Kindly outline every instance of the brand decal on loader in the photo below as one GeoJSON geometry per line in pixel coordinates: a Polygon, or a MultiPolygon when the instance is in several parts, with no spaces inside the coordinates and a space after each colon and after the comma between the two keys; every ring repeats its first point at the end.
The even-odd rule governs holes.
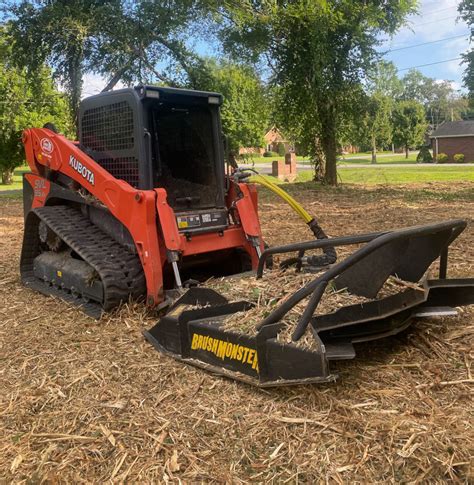
{"type": "Polygon", "coordinates": [[[94,173],[91,171],[84,165],[79,161],[72,155],[70,155],[69,161],[69,165],[76,171],[92,185],[95,185],[94,173]]]}
{"type": "Polygon", "coordinates": [[[251,348],[218,339],[205,335],[194,333],[192,337],[191,346],[191,350],[203,350],[211,353],[223,360],[226,359],[234,360],[244,364],[248,364],[258,373],[259,371],[257,354],[256,350],[251,348]]]}
{"type": "Polygon", "coordinates": [[[52,142],[49,138],[42,138],[40,142],[40,144],[43,154],[47,155],[51,154],[54,150],[54,146],[52,142]]]}

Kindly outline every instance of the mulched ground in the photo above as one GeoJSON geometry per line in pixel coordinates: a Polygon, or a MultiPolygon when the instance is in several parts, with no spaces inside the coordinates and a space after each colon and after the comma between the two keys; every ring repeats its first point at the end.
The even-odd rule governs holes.
{"type": "MultiPolygon", "coordinates": [[[[356,360],[337,364],[338,382],[329,384],[260,390],[183,365],[154,351],[140,333],[155,322],[141,305],[127,306],[97,323],[66,304],[25,290],[19,283],[18,266],[22,229],[22,208],[19,199],[0,199],[0,482],[54,482],[269,482],[430,482],[448,481],[466,483],[474,480],[473,385],[471,366],[474,355],[474,307],[465,308],[458,317],[418,322],[402,335],[358,348],[356,360]]],[[[474,184],[397,187],[320,189],[310,184],[295,184],[289,188],[334,236],[460,217],[468,218],[472,224],[450,251],[451,276],[474,276],[474,184]]],[[[270,245],[310,239],[309,229],[293,217],[289,209],[269,194],[263,194],[261,205],[263,228],[270,245]]]]}

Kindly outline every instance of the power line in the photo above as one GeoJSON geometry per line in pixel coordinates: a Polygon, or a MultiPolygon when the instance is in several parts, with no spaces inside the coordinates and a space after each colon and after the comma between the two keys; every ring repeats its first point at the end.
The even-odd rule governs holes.
{"type": "Polygon", "coordinates": [[[416,44],[406,46],[388,50],[385,53],[393,52],[403,50],[417,47],[431,44],[446,41],[463,37],[464,37],[470,34],[467,33],[447,38],[440,39],[432,41],[416,44]]]}
{"type": "MultiPolygon", "coordinates": [[[[431,5],[439,4],[439,0],[432,0],[434,1],[426,2],[422,2],[425,4],[423,5],[425,8],[430,6],[431,5]]],[[[457,3],[457,0],[452,0],[456,3],[457,3]]]]}
{"type": "Polygon", "coordinates": [[[399,69],[398,72],[405,71],[412,69],[430,66],[433,65],[440,64],[457,60],[461,60],[463,58],[461,57],[457,57],[459,58],[454,58],[435,62],[421,65],[413,66],[405,68],[399,69]]]}
{"type": "Polygon", "coordinates": [[[439,13],[445,11],[453,9],[458,7],[457,5],[453,5],[453,6],[445,8],[430,12],[425,12],[420,15],[424,16],[427,16],[439,13]]]}
{"type": "Polygon", "coordinates": [[[419,24],[415,24],[411,26],[413,27],[417,27],[431,24],[446,20],[456,19],[459,16],[455,15],[457,16],[453,16],[442,18],[435,20],[427,22],[426,22],[419,24]]]}

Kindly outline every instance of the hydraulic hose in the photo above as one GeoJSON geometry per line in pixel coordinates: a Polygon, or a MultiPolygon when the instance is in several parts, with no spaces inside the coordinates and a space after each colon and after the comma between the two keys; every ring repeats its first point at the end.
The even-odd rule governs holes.
{"type": "MultiPolygon", "coordinates": [[[[319,225],[316,219],[309,214],[295,199],[277,185],[264,177],[255,170],[253,169],[246,169],[256,174],[250,178],[249,181],[263,185],[280,197],[300,216],[309,227],[317,239],[327,239],[327,236],[323,230],[319,225]]],[[[335,263],[337,259],[337,254],[334,247],[328,247],[323,249],[324,254],[320,256],[311,256],[307,258],[307,262],[310,266],[323,267],[335,263]]],[[[282,266],[287,266],[287,263],[294,264],[294,258],[291,258],[291,263],[290,260],[282,262],[282,266]]],[[[299,256],[299,261],[302,261],[299,256]]]]}
{"type": "Polygon", "coordinates": [[[252,169],[252,171],[256,174],[248,180],[251,182],[258,183],[266,187],[280,197],[291,206],[296,213],[308,224],[314,219],[296,200],[283,190],[279,186],[265,178],[260,174],[252,169]]]}

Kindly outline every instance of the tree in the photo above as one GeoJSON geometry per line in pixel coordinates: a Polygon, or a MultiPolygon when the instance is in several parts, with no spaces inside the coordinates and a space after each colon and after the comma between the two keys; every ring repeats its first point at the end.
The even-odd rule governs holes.
{"type": "Polygon", "coordinates": [[[244,65],[239,65],[223,61],[219,63],[207,58],[200,73],[195,72],[195,82],[198,89],[220,92],[224,98],[221,114],[223,130],[227,138],[229,154],[234,159],[240,147],[261,147],[264,143],[263,137],[269,124],[269,115],[268,102],[263,85],[252,67],[244,65]]]}
{"type": "Polygon", "coordinates": [[[453,89],[451,81],[445,80],[441,81],[425,76],[415,69],[411,69],[402,80],[403,87],[403,91],[400,98],[407,100],[414,100],[424,105],[427,120],[435,129],[440,123],[447,120],[452,121],[463,119],[468,107],[466,99],[461,96],[453,89]]]}
{"type": "Polygon", "coordinates": [[[367,89],[369,93],[378,93],[392,99],[393,101],[401,96],[403,92],[403,85],[397,74],[399,72],[393,62],[381,60],[374,64],[367,74],[367,89]]]}
{"type": "Polygon", "coordinates": [[[392,107],[391,99],[380,93],[375,93],[367,97],[364,103],[365,111],[359,122],[360,129],[360,133],[359,137],[365,141],[370,139],[371,155],[371,163],[376,164],[377,160],[376,156],[378,147],[388,145],[392,140],[392,123],[391,119],[392,107]]]}
{"type": "Polygon", "coordinates": [[[375,164],[377,160],[376,156],[378,147],[388,145],[392,140],[392,114],[395,98],[401,94],[402,90],[401,83],[397,76],[397,71],[393,63],[384,61],[379,61],[368,71],[366,87],[367,95],[362,104],[363,112],[357,121],[359,128],[359,138],[366,144],[368,139],[370,141],[371,157],[371,162],[375,164]]]}
{"type": "Polygon", "coordinates": [[[406,101],[402,100],[397,102],[393,114],[393,137],[395,143],[405,148],[406,158],[408,158],[410,147],[415,147],[420,145],[424,142],[424,138],[427,127],[424,110],[422,105],[415,101],[406,101]]]}
{"type": "Polygon", "coordinates": [[[379,44],[378,37],[381,33],[391,34],[401,26],[406,15],[414,11],[416,2],[411,0],[399,1],[366,0],[359,2],[348,0],[329,1],[325,0],[281,2],[271,0],[249,1],[241,0],[238,7],[227,7],[227,13],[231,20],[222,31],[225,47],[237,54],[269,59],[272,73],[271,82],[278,87],[280,109],[284,114],[289,129],[300,134],[308,145],[310,156],[316,161],[318,149],[322,147],[325,159],[325,182],[337,185],[336,157],[344,123],[353,115],[361,93],[361,86],[371,65],[378,57],[375,47],[379,44]]]}
{"type": "Polygon", "coordinates": [[[122,0],[23,0],[19,4],[14,0],[10,8],[14,18],[11,22],[18,64],[27,67],[30,73],[34,74],[39,66],[48,63],[68,95],[75,123],[77,124],[78,109],[83,87],[83,75],[87,72],[95,72],[109,78],[106,88],[110,89],[121,79],[127,84],[139,81],[159,80],[175,85],[192,77],[194,67],[199,60],[186,45],[186,32],[191,33],[191,26],[196,23],[200,13],[205,11],[202,3],[194,0],[170,0],[166,2],[158,2],[151,0],[142,0],[138,2],[126,2],[122,0]]]}
{"type": "Polygon", "coordinates": [[[71,133],[70,115],[66,97],[55,89],[50,70],[44,66],[38,69],[38,78],[34,83],[30,83],[26,70],[15,67],[13,60],[14,56],[11,41],[4,26],[0,31],[0,171],[2,184],[11,184],[13,180],[13,169],[24,162],[23,148],[21,141],[21,134],[25,128],[33,126],[41,126],[48,122],[54,122],[58,128],[67,134],[71,133]]]}
{"type": "Polygon", "coordinates": [[[12,33],[15,45],[17,65],[27,68],[30,75],[38,78],[37,74],[39,69],[47,62],[52,68],[56,79],[60,81],[68,95],[71,111],[76,124],[83,83],[83,74],[85,67],[85,60],[90,56],[94,46],[93,36],[96,30],[96,20],[99,16],[98,11],[104,2],[97,0],[43,0],[35,2],[24,0],[20,4],[13,3],[12,11],[14,18],[11,22],[12,33]]]}
{"type": "MultiPolygon", "coordinates": [[[[474,110],[474,52],[471,48],[468,52],[463,55],[463,63],[466,64],[466,68],[463,80],[465,85],[469,92],[470,107],[474,110]]],[[[470,40],[474,39],[474,15],[473,0],[462,0],[458,6],[458,11],[461,17],[468,25],[471,30],[470,40]]]]}

